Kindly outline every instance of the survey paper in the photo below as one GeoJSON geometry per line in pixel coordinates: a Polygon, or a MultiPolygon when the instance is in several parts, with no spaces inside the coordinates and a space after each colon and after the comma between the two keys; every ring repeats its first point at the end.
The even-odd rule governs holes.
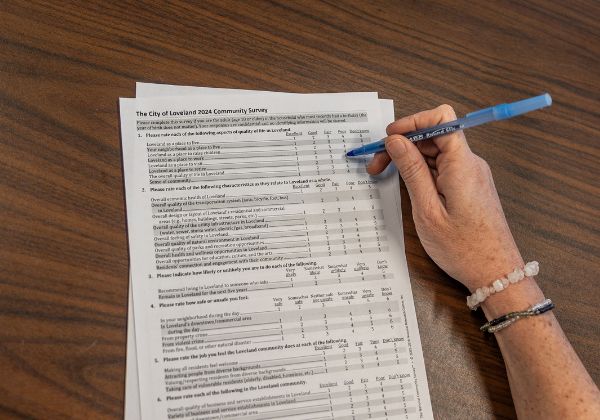
{"type": "MultiPolygon", "coordinates": [[[[287,96],[293,98],[296,94],[283,92],[279,92],[233,89],[159,84],[136,82],[136,97],[168,96],[190,96],[203,97],[213,95],[221,96],[240,95],[287,96]]],[[[125,420],[136,420],[141,419],[139,395],[139,385],[137,371],[137,358],[135,338],[135,325],[133,315],[133,303],[132,294],[130,289],[128,311],[127,350],[127,359],[125,403],[125,420]]],[[[394,121],[394,110],[393,101],[388,99],[379,99],[382,121],[385,125],[394,121]]],[[[129,162],[134,162],[135,158],[130,143],[126,143],[123,151],[125,159],[129,162]]],[[[379,177],[398,176],[397,171],[392,163],[379,177]]],[[[404,271],[398,275],[408,275],[406,271],[406,262],[403,254],[398,257],[404,271]]],[[[324,94],[311,94],[315,96],[324,94]]]]}
{"type": "Polygon", "coordinates": [[[403,262],[402,232],[399,223],[397,178],[374,180],[364,173],[364,162],[345,160],[343,152],[382,135],[379,102],[373,94],[337,95],[336,99],[312,96],[291,100],[262,97],[194,98],[158,98],[122,102],[123,145],[125,164],[128,215],[141,411],[144,418],[335,418],[429,418],[431,411],[408,277],[403,262]]]}

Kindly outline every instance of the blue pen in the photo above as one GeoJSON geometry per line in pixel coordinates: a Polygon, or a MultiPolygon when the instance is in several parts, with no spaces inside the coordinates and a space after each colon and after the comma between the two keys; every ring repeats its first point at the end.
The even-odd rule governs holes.
{"type": "MultiPolygon", "coordinates": [[[[467,114],[465,117],[435,126],[411,132],[404,134],[410,141],[415,142],[424,140],[483,124],[494,121],[506,119],[549,106],[552,104],[552,97],[547,93],[541,95],[523,100],[507,104],[502,104],[487,108],[467,114]]],[[[346,155],[350,157],[376,153],[385,150],[385,140],[379,140],[379,141],[365,145],[347,152],[346,155]]]]}

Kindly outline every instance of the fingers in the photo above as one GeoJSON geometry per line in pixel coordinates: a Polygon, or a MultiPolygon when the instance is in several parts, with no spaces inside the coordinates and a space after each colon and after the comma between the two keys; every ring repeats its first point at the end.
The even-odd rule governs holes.
{"type": "Polygon", "coordinates": [[[414,143],[421,152],[424,155],[429,157],[434,158],[438,155],[440,151],[439,149],[432,139],[428,139],[428,140],[419,141],[415,143],[414,143]]]}
{"type": "Polygon", "coordinates": [[[456,115],[452,107],[448,105],[441,105],[436,108],[419,112],[415,114],[401,118],[389,124],[386,129],[388,135],[395,134],[401,134],[433,126],[444,122],[448,122],[456,119],[456,115]]]}
{"type": "Polygon", "coordinates": [[[400,135],[391,135],[386,138],[386,149],[399,171],[404,181],[410,195],[414,210],[418,213],[430,216],[435,216],[428,212],[438,213],[443,210],[443,205],[441,201],[430,169],[422,154],[414,144],[404,137],[400,135]]]}
{"type": "MultiPolygon", "coordinates": [[[[420,112],[413,115],[401,118],[390,124],[386,129],[388,135],[397,134],[405,134],[409,132],[429,127],[454,120],[456,119],[456,115],[452,107],[448,105],[441,105],[434,109],[420,112]]],[[[469,150],[465,137],[461,131],[434,138],[432,143],[436,146],[439,152],[450,152],[461,153],[469,150]]],[[[423,145],[419,147],[424,154],[434,156],[435,150],[429,146],[423,145]]]]}
{"type": "MultiPolygon", "coordinates": [[[[380,174],[392,160],[398,165],[396,159],[412,159],[410,153],[417,152],[431,180],[434,178],[428,168],[434,168],[438,171],[437,163],[442,165],[451,160],[462,159],[470,155],[470,150],[462,132],[456,132],[428,140],[422,141],[406,146],[408,157],[401,156],[400,151],[397,157],[391,156],[391,151],[377,153],[369,163],[367,167],[367,172],[372,175],[380,174]],[[435,163],[439,154],[440,161],[435,163]]],[[[452,121],[456,119],[456,114],[450,105],[442,105],[434,109],[420,112],[413,115],[401,118],[387,126],[386,130],[389,136],[386,140],[386,149],[390,138],[398,135],[452,121]]],[[[405,137],[401,136],[406,142],[405,137]]]]}
{"type": "Polygon", "coordinates": [[[376,175],[382,172],[388,165],[391,161],[389,154],[385,151],[379,152],[375,154],[372,160],[368,163],[367,168],[367,172],[371,175],[376,175]]]}
{"type": "MultiPolygon", "coordinates": [[[[371,175],[378,175],[387,167],[392,160],[386,150],[375,154],[367,166],[367,172],[371,175]]],[[[435,168],[436,164],[435,156],[439,153],[439,149],[430,141],[425,141],[421,142],[415,143],[420,151],[425,156],[428,167],[435,168]],[[418,147],[423,144],[426,147],[418,147]]]]}
{"type": "Polygon", "coordinates": [[[425,156],[425,158],[426,162],[430,169],[436,169],[437,165],[436,159],[435,159],[431,157],[425,156]]]}

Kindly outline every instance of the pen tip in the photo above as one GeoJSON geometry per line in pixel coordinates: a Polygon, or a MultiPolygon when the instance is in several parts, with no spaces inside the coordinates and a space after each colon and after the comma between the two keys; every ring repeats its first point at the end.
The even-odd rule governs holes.
{"type": "Polygon", "coordinates": [[[348,157],[352,157],[355,156],[355,152],[352,150],[346,153],[347,158],[348,157]]]}

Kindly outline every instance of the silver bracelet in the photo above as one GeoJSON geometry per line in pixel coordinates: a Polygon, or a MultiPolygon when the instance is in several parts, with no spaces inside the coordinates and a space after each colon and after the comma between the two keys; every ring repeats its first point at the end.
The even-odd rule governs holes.
{"type": "Polygon", "coordinates": [[[480,330],[489,333],[494,333],[507,327],[521,318],[539,315],[553,309],[555,306],[550,299],[547,299],[535,305],[524,311],[511,312],[507,314],[488,322],[479,328],[480,330]]]}

